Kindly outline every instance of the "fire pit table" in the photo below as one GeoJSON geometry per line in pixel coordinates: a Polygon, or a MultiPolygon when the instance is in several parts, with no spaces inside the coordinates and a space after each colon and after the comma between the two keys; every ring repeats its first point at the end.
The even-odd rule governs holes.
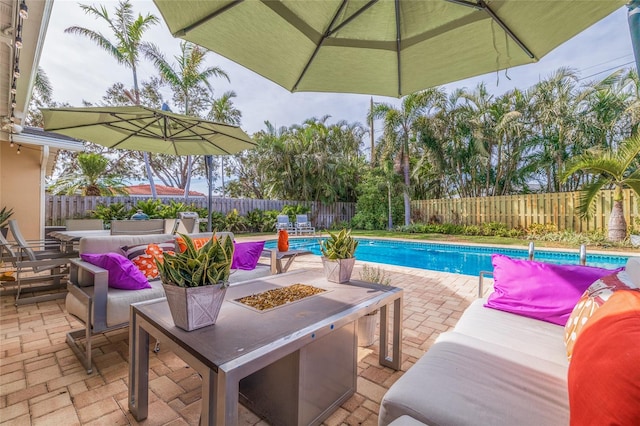
{"type": "Polygon", "coordinates": [[[303,424],[319,424],[355,392],[357,373],[357,346],[356,319],[379,308],[380,316],[380,364],[398,370],[401,363],[402,289],[354,280],[346,284],[329,283],[321,272],[301,271],[262,278],[229,287],[215,325],[188,332],[174,326],[167,302],[164,298],[131,305],[130,337],[129,409],[138,421],[148,417],[149,340],[151,335],[160,341],[162,349],[170,349],[202,375],[202,409],[200,425],[237,425],[239,401],[272,424],[298,425],[303,424]],[[305,298],[269,309],[260,310],[239,302],[242,298],[295,284],[302,284],[324,290],[305,298]],[[393,314],[390,319],[390,306],[393,314]]]}

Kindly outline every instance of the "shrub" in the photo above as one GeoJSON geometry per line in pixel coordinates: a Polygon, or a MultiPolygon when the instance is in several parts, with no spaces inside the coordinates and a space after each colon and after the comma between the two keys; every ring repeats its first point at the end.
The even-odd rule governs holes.
{"type": "Polygon", "coordinates": [[[234,211],[229,212],[226,216],[225,220],[226,224],[225,230],[233,232],[242,232],[246,231],[247,227],[247,219],[238,213],[237,209],[232,210],[234,211]]]}
{"type": "Polygon", "coordinates": [[[101,204],[97,205],[95,210],[90,211],[90,218],[98,218],[103,220],[103,222],[109,226],[111,220],[121,220],[129,218],[129,212],[123,203],[113,203],[115,204],[107,205],[101,204]]]}
{"type": "Polygon", "coordinates": [[[150,199],[148,200],[142,200],[137,202],[133,209],[134,211],[139,210],[148,215],[150,219],[164,218],[163,211],[165,207],[161,200],[156,200],[150,199]]]}
{"type": "Polygon", "coordinates": [[[391,285],[391,278],[387,274],[387,272],[378,266],[378,267],[371,266],[363,263],[362,269],[359,275],[361,280],[364,281],[386,285],[391,285]]]}

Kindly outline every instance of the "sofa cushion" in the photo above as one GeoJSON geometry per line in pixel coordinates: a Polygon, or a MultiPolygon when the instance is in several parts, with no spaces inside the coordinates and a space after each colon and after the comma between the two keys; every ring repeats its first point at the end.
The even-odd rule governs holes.
{"type": "Polygon", "coordinates": [[[513,259],[501,254],[492,254],[494,285],[494,291],[489,297],[485,306],[564,326],[571,312],[582,294],[590,284],[602,277],[618,271],[601,268],[579,265],[562,265],[518,259],[513,259]]]}
{"type": "Polygon", "coordinates": [[[129,259],[118,253],[109,252],[111,253],[101,253],[97,254],[85,253],[80,254],[80,257],[87,262],[105,269],[108,271],[108,287],[126,290],[137,290],[151,287],[147,279],[137,267],[129,259]]]}
{"type": "Polygon", "coordinates": [[[381,403],[379,425],[387,425],[403,415],[408,415],[420,422],[431,425],[566,425],[569,420],[568,398],[566,384],[567,367],[500,345],[496,345],[455,332],[448,332],[440,335],[427,353],[423,356],[387,391],[381,403]]]}
{"type": "Polygon", "coordinates": [[[260,241],[258,242],[238,242],[234,243],[234,251],[231,269],[254,270],[259,260],[264,247],[265,241],[260,241]]]}
{"type": "Polygon", "coordinates": [[[618,290],[623,290],[636,289],[637,287],[628,275],[626,271],[621,271],[614,274],[608,275],[597,280],[585,291],[574,308],[565,326],[565,332],[564,339],[568,359],[571,360],[574,345],[584,326],[592,315],[618,290]]]}
{"type": "Polygon", "coordinates": [[[495,345],[499,345],[529,354],[533,356],[543,358],[566,368],[568,364],[565,352],[565,346],[563,341],[564,329],[558,325],[510,313],[484,307],[485,299],[477,299],[466,309],[456,325],[454,331],[495,345]]]}
{"type": "Polygon", "coordinates": [[[85,237],[80,239],[79,246],[79,253],[100,253],[113,252],[122,253],[121,248],[123,246],[128,246],[161,242],[173,240],[174,236],[170,234],[155,234],[151,235],[132,235],[85,237]]]}
{"type": "Polygon", "coordinates": [[[163,262],[163,252],[175,252],[175,241],[173,240],[163,242],[136,245],[132,246],[123,246],[121,249],[125,256],[132,261],[145,276],[150,280],[159,278],[159,271],[156,264],[156,260],[163,262]]]}
{"type": "MultiPolygon", "coordinates": [[[[191,239],[193,243],[195,248],[198,249],[202,248],[207,242],[211,240],[211,237],[195,237],[191,239]]],[[[183,238],[184,237],[179,236],[177,237],[176,238],[176,243],[180,251],[180,252],[184,252],[187,248],[186,244],[183,238]]]]}
{"type": "Polygon", "coordinates": [[[620,290],[615,292],[603,306],[598,309],[585,325],[575,344],[573,354],[568,373],[568,384],[571,425],[640,425],[640,290],[620,290]]]}

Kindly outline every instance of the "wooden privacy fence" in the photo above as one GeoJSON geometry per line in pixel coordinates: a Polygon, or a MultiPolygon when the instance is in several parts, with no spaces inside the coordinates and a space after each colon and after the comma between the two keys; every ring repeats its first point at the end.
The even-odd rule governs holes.
{"type": "MultiPolygon", "coordinates": [[[[315,227],[319,229],[328,228],[335,222],[350,221],[355,213],[355,203],[342,203],[326,204],[318,202],[304,202],[281,200],[244,199],[215,197],[212,200],[212,210],[220,213],[227,214],[235,209],[243,216],[256,209],[265,210],[280,210],[286,205],[296,205],[301,204],[309,207],[311,212],[309,216],[315,227]]],[[[58,196],[46,195],[45,220],[47,226],[57,226],[64,225],[66,219],[81,218],[89,217],[91,212],[99,205],[109,205],[117,203],[122,203],[131,211],[138,202],[150,200],[152,197],[125,197],[58,196]]],[[[192,204],[199,208],[207,209],[207,199],[202,197],[190,198],[186,204],[192,204]]],[[[182,198],[168,197],[157,197],[164,204],[170,205],[170,201],[183,202],[182,198]]]]}
{"type": "MultiPolygon", "coordinates": [[[[412,201],[412,209],[421,222],[437,221],[441,223],[451,223],[465,225],[478,225],[491,222],[501,222],[512,228],[526,228],[532,224],[555,224],[559,230],[572,230],[576,232],[582,232],[607,229],[613,201],[613,190],[605,190],[600,193],[596,201],[595,215],[586,220],[580,218],[578,211],[580,192],[574,192],[467,198],[412,201]]],[[[640,217],[638,204],[640,200],[630,189],[625,189],[623,203],[624,215],[628,225],[634,224],[635,219],[640,217]]]]}

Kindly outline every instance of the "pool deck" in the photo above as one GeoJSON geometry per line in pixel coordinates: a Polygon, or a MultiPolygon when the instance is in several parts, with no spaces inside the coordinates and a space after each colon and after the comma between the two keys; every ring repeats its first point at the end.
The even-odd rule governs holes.
{"type": "MultiPolygon", "coordinates": [[[[11,296],[3,296],[0,301],[0,425],[137,425],[197,425],[199,420],[201,382],[199,376],[178,357],[166,349],[151,355],[149,419],[139,423],[133,419],[127,407],[128,365],[128,329],[111,332],[94,339],[94,374],[88,375],[65,342],[66,333],[73,328],[79,328],[80,323],[65,312],[64,299],[15,307],[11,296]]],[[[329,425],[377,425],[379,404],[387,389],[428,350],[438,334],[453,327],[465,309],[476,297],[477,277],[384,265],[380,266],[390,274],[392,285],[404,288],[404,328],[402,372],[379,366],[377,342],[369,348],[359,348],[357,392],[323,423],[329,425]]],[[[306,256],[296,260],[291,269],[322,269],[319,256],[306,256]]],[[[264,425],[268,424],[241,406],[239,425],[264,425]]],[[[357,262],[353,277],[358,278],[362,262],[357,262]]]]}

